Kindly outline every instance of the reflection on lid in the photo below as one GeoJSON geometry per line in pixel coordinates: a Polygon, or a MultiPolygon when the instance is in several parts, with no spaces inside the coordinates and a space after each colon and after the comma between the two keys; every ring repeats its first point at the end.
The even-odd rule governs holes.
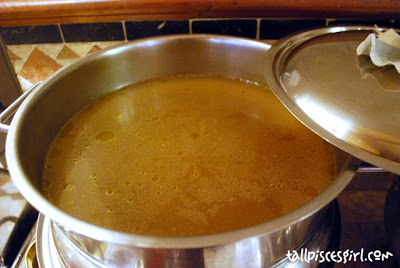
{"type": "MultiPolygon", "coordinates": [[[[266,81],[271,89],[287,108],[304,124],[331,143],[354,156],[374,165],[384,168],[396,174],[400,174],[400,75],[393,66],[378,67],[370,62],[370,57],[357,55],[357,48],[376,28],[367,26],[348,26],[344,27],[329,27],[312,30],[288,36],[274,43],[267,54],[265,73],[266,81]]],[[[400,60],[400,54],[396,53],[395,58],[400,60]]]]}
{"type": "Polygon", "coordinates": [[[309,96],[300,96],[302,97],[296,98],[296,102],[299,107],[310,117],[318,124],[328,131],[335,135],[336,137],[341,139],[345,137],[352,128],[352,123],[350,120],[342,119],[333,114],[328,111],[324,105],[321,105],[308,97],[309,96]]]}
{"type": "Polygon", "coordinates": [[[370,58],[362,55],[363,56],[357,56],[357,66],[360,71],[360,75],[362,79],[367,79],[368,77],[372,77],[377,81],[379,86],[384,90],[389,91],[400,91],[400,75],[393,66],[388,66],[378,67],[374,65],[370,58]]]}

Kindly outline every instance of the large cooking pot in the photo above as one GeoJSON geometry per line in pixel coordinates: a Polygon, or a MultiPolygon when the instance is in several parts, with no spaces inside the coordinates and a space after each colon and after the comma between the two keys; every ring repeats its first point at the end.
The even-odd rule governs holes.
{"type": "MultiPolygon", "coordinates": [[[[47,200],[40,191],[43,162],[50,145],[62,126],[76,113],[93,100],[107,93],[140,81],[175,74],[213,74],[250,80],[266,86],[264,71],[265,57],[270,46],[261,42],[239,38],[210,35],[178,35],[146,39],[130,42],[92,54],[60,70],[38,86],[29,94],[16,113],[9,128],[5,125],[1,125],[3,131],[8,131],[6,147],[6,156],[11,177],[24,197],[50,221],[51,235],[66,243],[56,242],[56,250],[63,251],[68,243],[75,250],[91,256],[94,267],[116,266],[121,267],[205,267],[264,267],[280,263],[288,250],[297,249],[314,234],[323,221],[330,218],[329,204],[349,183],[357,168],[358,161],[346,153],[335,148],[337,167],[337,177],[328,188],[309,202],[290,213],[265,223],[243,229],[220,234],[190,237],[157,237],[123,233],[105,229],[82,221],[63,212],[47,200]]],[[[63,262],[67,267],[74,256],[64,256],[63,262]]]]}

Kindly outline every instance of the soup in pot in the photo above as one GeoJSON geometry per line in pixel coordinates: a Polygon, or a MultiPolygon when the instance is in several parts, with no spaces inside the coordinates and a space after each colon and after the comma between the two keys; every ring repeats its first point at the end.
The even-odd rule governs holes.
{"type": "Polygon", "coordinates": [[[118,231],[160,236],[188,236],[221,233],[262,223],[292,211],[317,195],[327,187],[335,176],[335,161],[331,145],[297,121],[279,101],[268,88],[249,82],[219,77],[186,75],[161,78],[132,85],[95,100],[76,115],[64,126],[53,142],[46,159],[43,174],[43,191],[50,201],[67,213],[86,222],[118,231]]]}

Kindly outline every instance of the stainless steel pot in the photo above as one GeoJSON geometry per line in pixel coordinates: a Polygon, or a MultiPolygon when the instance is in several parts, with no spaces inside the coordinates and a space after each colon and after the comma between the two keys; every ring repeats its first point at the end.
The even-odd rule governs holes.
{"type": "MultiPolygon", "coordinates": [[[[178,35],[147,39],[131,42],[90,55],[62,69],[34,89],[26,98],[16,113],[10,127],[1,124],[2,131],[8,131],[6,147],[6,156],[10,173],[16,185],[27,200],[51,221],[51,235],[65,240],[77,250],[91,256],[95,267],[157,267],[161,266],[170,267],[265,267],[279,263],[289,250],[298,248],[314,234],[325,218],[329,216],[327,206],[348,185],[356,170],[359,162],[341,150],[336,149],[338,176],[329,187],[314,199],[290,213],[268,222],[247,228],[230,232],[212,235],[191,237],[156,237],[122,233],[98,227],[77,219],[61,211],[47,200],[41,193],[41,177],[44,158],[55,136],[66,121],[87,104],[102,95],[139,81],[168,75],[192,73],[213,74],[249,80],[265,85],[264,72],[264,60],[270,46],[260,42],[238,38],[209,35],[178,35]]],[[[67,266],[72,257],[67,254],[63,262],[67,266]]],[[[63,244],[56,243],[56,248],[62,252],[63,244]]]]}

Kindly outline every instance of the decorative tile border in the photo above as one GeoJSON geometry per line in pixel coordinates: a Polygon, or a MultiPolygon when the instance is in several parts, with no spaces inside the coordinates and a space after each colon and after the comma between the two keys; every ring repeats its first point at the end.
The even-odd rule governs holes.
{"type": "Polygon", "coordinates": [[[0,27],[0,35],[2,36],[3,40],[7,45],[24,44],[29,44],[52,43],[59,43],[63,41],[61,37],[60,31],[58,25],[38,25],[34,26],[30,26],[8,27],[0,27]]]}
{"type": "Polygon", "coordinates": [[[125,25],[127,40],[131,40],[148,37],[161,35],[176,34],[184,34],[190,33],[189,22],[188,20],[171,20],[167,21],[143,21],[129,22],[125,22],[125,25]]]}
{"type": "Polygon", "coordinates": [[[156,21],[130,21],[99,23],[75,24],[41,25],[13,27],[0,27],[0,34],[7,45],[28,44],[57,43],[82,42],[103,41],[123,41],[158,35],[189,33],[208,33],[221,34],[261,39],[275,39],[294,32],[310,28],[332,25],[354,24],[373,25],[388,27],[400,27],[400,19],[395,21],[391,20],[349,20],[321,19],[282,19],[252,18],[250,19],[202,19],[180,20],[156,21]]]}
{"type": "Polygon", "coordinates": [[[321,20],[317,19],[311,20],[285,20],[265,19],[261,20],[260,27],[260,39],[279,39],[291,33],[311,28],[322,27],[327,25],[329,23],[325,20],[321,20]]]}
{"type": "Polygon", "coordinates": [[[125,40],[125,37],[123,29],[123,25],[120,21],[116,23],[98,23],[76,24],[66,24],[60,25],[60,32],[63,37],[65,42],[80,42],[103,41],[115,41],[119,40],[121,41],[125,40]]]}
{"type": "Polygon", "coordinates": [[[239,19],[235,20],[196,20],[192,22],[192,33],[199,33],[218,34],[222,34],[234,36],[251,38],[255,39],[257,36],[257,32],[258,26],[257,28],[258,21],[255,19],[239,19]]]}

